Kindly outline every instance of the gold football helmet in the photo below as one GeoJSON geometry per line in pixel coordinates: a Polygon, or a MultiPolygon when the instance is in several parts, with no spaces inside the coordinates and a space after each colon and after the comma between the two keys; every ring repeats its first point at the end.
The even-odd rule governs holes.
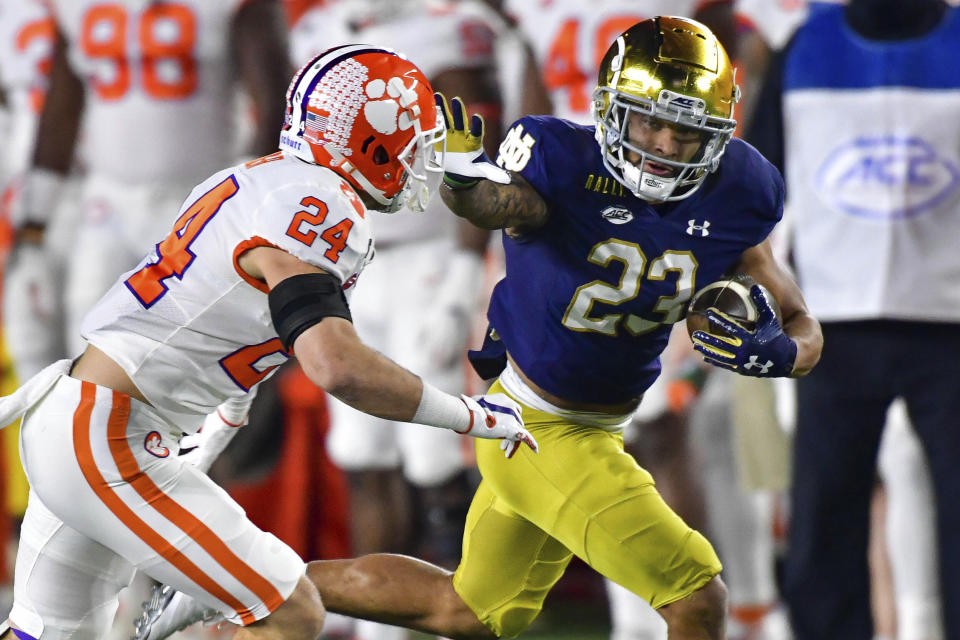
{"type": "Polygon", "coordinates": [[[601,147],[605,165],[615,178],[637,196],[649,201],[671,201],[686,198],[697,190],[710,172],[715,170],[736,125],[733,115],[734,105],[739,98],[739,90],[735,83],[735,71],[724,49],[712,32],[703,24],[686,18],[659,16],[638,23],[620,35],[607,51],[599,67],[598,86],[593,95],[593,107],[597,140],[601,147]],[[697,131],[703,140],[697,154],[688,162],[678,162],[652,154],[631,143],[626,130],[632,113],[654,118],[697,131]],[[649,159],[671,170],[669,175],[644,171],[644,164],[649,159]],[[626,155],[631,151],[641,157],[632,163],[626,155]]]}

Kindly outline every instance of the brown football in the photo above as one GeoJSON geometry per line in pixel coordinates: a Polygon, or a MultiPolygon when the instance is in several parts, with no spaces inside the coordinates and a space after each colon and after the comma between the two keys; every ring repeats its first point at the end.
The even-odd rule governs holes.
{"type": "MultiPolygon", "coordinates": [[[[747,274],[736,274],[709,284],[697,291],[689,303],[686,321],[689,335],[698,330],[710,331],[709,322],[705,314],[708,309],[714,308],[728,315],[749,331],[755,331],[758,315],[758,311],[750,295],[750,289],[756,282],[747,274]]],[[[781,318],[779,304],[764,286],[764,292],[779,322],[781,318]]],[[[720,329],[715,329],[713,333],[718,333],[720,329]]]]}

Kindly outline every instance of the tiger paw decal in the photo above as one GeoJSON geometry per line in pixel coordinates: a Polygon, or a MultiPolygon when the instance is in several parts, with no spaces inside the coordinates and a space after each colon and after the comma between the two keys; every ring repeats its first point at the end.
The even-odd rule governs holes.
{"type": "MultiPolygon", "coordinates": [[[[417,80],[413,78],[413,84],[408,88],[404,82],[404,78],[395,76],[386,81],[378,78],[370,81],[364,89],[368,99],[363,108],[364,115],[371,126],[381,134],[390,135],[399,130],[403,131],[410,128],[413,124],[409,113],[405,110],[417,100],[416,88],[417,80]]],[[[413,113],[413,117],[418,117],[420,113],[413,113]]]]}

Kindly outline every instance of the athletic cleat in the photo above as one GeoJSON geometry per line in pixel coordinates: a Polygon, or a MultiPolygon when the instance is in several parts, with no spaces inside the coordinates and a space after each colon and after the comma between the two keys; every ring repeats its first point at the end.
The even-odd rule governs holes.
{"type": "Polygon", "coordinates": [[[161,640],[198,622],[210,623],[224,619],[217,610],[207,607],[188,595],[177,591],[168,585],[154,584],[150,599],[144,603],[140,617],[134,623],[134,640],[161,640]]]}

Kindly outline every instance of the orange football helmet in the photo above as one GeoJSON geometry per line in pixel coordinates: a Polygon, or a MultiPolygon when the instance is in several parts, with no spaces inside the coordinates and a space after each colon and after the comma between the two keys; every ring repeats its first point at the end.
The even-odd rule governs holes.
{"type": "Polygon", "coordinates": [[[304,160],[332,169],[383,206],[382,210],[393,213],[405,205],[421,212],[442,178],[445,128],[435,106],[432,89],[426,77],[414,64],[395,51],[367,45],[345,45],[328,50],[313,59],[295,74],[288,90],[285,123],[280,138],[280,148],[304,160]]]}

